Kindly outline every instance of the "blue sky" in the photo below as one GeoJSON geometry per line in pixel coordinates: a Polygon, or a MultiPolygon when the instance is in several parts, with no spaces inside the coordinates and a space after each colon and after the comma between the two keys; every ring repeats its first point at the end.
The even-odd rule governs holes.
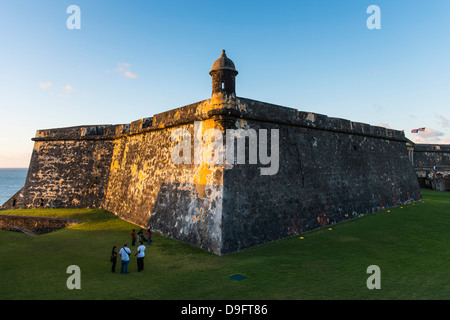
{"type": "Polygon", "coordinates": [[[36,130],[81,125],[126,123],[209,98],[211,94],[210,68],[224,48],[238,70],[236,89],[238,96],[268,102],[298,109],[405,131],[407,137],[416,141],[432,143],[450,143],[450,1],[322,0],[270,1],[259,0],[139,1],[14,0],[0,2],[1,71],[0,76],[0,167],[28,167],[36,130]],[[73,4],[81,8],[81,30],[69,30],[66,25],[68,7],[73,4]],[[369,5],[378,5],[381,10],[381,30],[368,30],[366,22],[370,15],[366,11],[369,5]],[[426,127],[426,133],[419,136],[409,132],[420,127],[426,127]]]}

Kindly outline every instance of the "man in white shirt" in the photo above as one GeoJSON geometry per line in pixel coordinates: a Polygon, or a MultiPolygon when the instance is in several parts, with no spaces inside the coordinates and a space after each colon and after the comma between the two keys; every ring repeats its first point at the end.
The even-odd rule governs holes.
{"type": "Polygon", "coordinates": [[[121,272],[119,273],[123,273],[127,274],[128,272],[128,266],[130,258],[131,252],[131,251],[127,246],[127,244],[124,244],[124,247],[120,249],[119,254],[121,257],[121,272]]]}
{"type": "Polygon", "coordinates": [[[137,262],[138,272],[142,271],[144,268],[144,260],[146,247],[143,244],[143,240],[139,241],[140,245],[137,249],[137,251],[135,255],[137,255],[137,262]]]}

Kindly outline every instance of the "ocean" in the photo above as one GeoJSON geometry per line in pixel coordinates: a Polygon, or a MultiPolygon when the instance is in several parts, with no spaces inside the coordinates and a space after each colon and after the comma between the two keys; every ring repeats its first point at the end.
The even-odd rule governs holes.
{"type": "Polygon", "coordinates": [[[29,168],[0,168],[0,205],[2,205],[11,197],[24,186],[25,181],[28,169],[29,168]]]}

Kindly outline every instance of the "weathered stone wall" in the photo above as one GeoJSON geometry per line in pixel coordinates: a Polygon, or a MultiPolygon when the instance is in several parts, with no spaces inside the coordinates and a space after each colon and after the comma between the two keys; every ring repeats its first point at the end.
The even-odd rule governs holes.
{"type": "Polygon", "coordinates": [[[79,223],[78,221],[68,219],[45,217],[19,216],[9,215],[0,215],[0,229],[11,230],[25,230],[33,234],[38,234],[36,235],[47,233],[79,223]]]}
{"type": "Polygon", "coordinates": [[[422,188],[430,188],[435,190],[446,191],[450,191],[450,145],[419,144],[414,145],[413,161],[414,166],[419,183],[422,188]]]}
{"type": "Polygon", "coordinates": [[[183,129],[194,135],[193,123],[168,128],[149,131],[139,134],[124,136],[116,141],[113,156],[106,200],[105,208],[122,218],[144,226],[150,226],[152,230],[169,237],[180,240],[216,253],[220,254],[221,247],[222,183],[222,168],[215,166],[187,164],[173,164],[171,157],[171,153],[178,141],[171,141],[171,135],[174,130],[183,129]]]}
{"type": "Polygon", "coordinates": [[[420,190],[408,157],[405,140],[399,132],[310,113],[300,113],[295,110],[284,108],[277,108],[277,114],[273,114],[273,106],[258,102],[241,99],[241,109],[248,111],[249,119],[235,122],[235,128],[244,126],[255,129],[279,130],[279,169],[276,175],[260,175],[260,165],[234,165],[232,169],[224,171],[223,230],[223,244],[222,253],[228,253],[321,227],[405,203],[421,199],[420,190]]]}
{"type": "Polygon", "coordinates": [[[213,96],[211,99],[135,121],[128,125],[79,127],[38,131],[27,180],[24,188],[8,201],[2,208],[61,207],[85,207],[104,208],[127,220],[169,237],[183,241],[220,255],[226,254],[393,206],[421,199],[420,189],[406,150],[406,140],[402,132],[334,118],[243,98],[213,96]],[[226,142],[228,129],[279,129],[279,169],[275,175],[261,175],[262,163],[248,164],[237,164],[236,159],[230,163],[211,164],[207,159],[210,149],[219,140],[207,130],[218,129],[226,142]],[[182,139],[172,139],[175,130],[183,130],[189,134],[191,163],[175,164],[172,159],[173,150],[182,139]],[[195,142],[202,140],[203,161],[195,163],[195,142]],[[201,125],[200,132],[195,131],[199,121],[201,125]]]}
{"type": "Polygon", "coordinates": [[[11,209],[20,208],[101,208],[103,204],[109,172],[114,141],[110,138],[115,134],[116,126],[91,126],[89,127],[78,127],[37,131],[29,169],[24,187],[3,205],[3,208],[11,209]]]}
{"type": "Polygon", "coordinates": [[[450,145],[444,145],[422,144],[416,144],[414,147],[414,153],[413,157],[414,161],[414,167],[420,169],[418,168],[429,169],[434,169],[434,165],[439,170],[450,170],[450,145]]]}

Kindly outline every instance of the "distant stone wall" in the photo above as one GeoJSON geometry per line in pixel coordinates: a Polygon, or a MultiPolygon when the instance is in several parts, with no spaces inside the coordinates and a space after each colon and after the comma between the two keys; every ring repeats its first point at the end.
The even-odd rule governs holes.
{"type": "Polygon", "coordinates": [[[418,169],[434,169],[435,165],[437,170],[450,170],[450,145],[424,144],[416,144],[414,147],[414,167],[418,169]]]}
{"type": "Polygon", "coordinates": [[[414,146],[413,163],[421,188],[429,188],[442,191],[450,191],[450,145],[424,144],[417,144],[414,146]]]}
{"type": "MultiPolygon", "coordinates": [[[[34,139],[35,143],[26,180],[24,187],[6,202],[3,207],[8,209],[25,208],[101,208],[104,201],[113,148],[112,132],[109,137],[104,134],[106,126],[80,127],[45,130],[38,131],[34,139]]],[[[115,127],[109,127],[115,130],[115,127]]]]}
{"type": "Polygon", "coordinates": [[[58,218],[40,217],[23,216],[7,215],[0,215],[0,229],[6,230],[21,231],[25,230],[30,233],[38,235],[50,232],[70,226],[79,223],[78,221],[67,219],[58,218]]]}

